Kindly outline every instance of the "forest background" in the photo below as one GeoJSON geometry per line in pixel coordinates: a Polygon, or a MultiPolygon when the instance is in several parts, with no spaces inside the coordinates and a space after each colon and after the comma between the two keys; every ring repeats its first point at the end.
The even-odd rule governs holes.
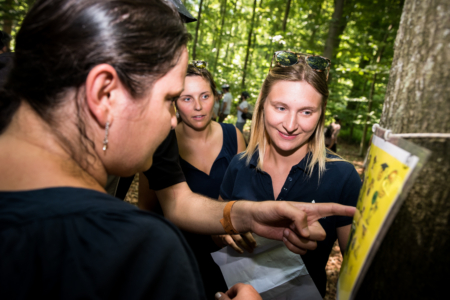
{"type": "MultiPolygon", "coordinates": [[[[330,58],[332,63],[329,81],[330,95],[327,107],[327,124],[331,122],[334,115],[338,115],[342,121],[341,139],[360,144],[360,154],[364,153],[371,125],[379,122],[394,51],[393,46],[400,20],[404,0],[182,0],[187,9],[199,20],[186,25],[192,36],[189,46],[190,59],[195,60],[205,60],[219,87],[225,83],[230,84],[234,102],[231,113],[226,122],[234,123],[240,93],[245,90],[251,94],[250,104],[254,104],[258,96],[261,85],[268,72],[274,50],[285,50],[320,55],[330,58]]],[[[35,0],[0,0],[0,18],[2,22],[2,30],[9,32],[14,37],[20,27],[21,21],[35,0]]],[[[14,50],[14,39],[10,47],[14,50]]]]}

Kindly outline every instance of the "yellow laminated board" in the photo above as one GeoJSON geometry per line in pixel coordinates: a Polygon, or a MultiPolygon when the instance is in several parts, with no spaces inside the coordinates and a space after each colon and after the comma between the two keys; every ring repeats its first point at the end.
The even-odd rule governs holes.
{"type": "Polygon", "coordinates": [[[353,219],[352,228],[340,273],[338,284],[338,300],[344,300],[351,299],[358,278],[361,274],[361,271],[368,258],[369,252],[376,242],[381,242],[378,238],[381,229],[396,200],[401,193],[405,182],[418,161],[417,157],[412,155],[406,151],[386,142],[381,138],[374,136],[371,148],[367,158],[367,162],[364,177],[364,181],[357,204],[357,210],[353,219]]]}

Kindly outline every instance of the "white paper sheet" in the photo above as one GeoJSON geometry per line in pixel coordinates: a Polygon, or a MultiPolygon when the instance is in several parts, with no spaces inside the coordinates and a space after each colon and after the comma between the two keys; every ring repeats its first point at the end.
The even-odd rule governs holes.
{"type": "Polygon", "coordinates": [[[214,260],[220,267],[228,287],[229,288],[237,283],[243,283],[250,284],[260,293],[264,300],[273,299],[281,300],[284,299],[308,299],[313,300],[318,299],[322,299],[309,274],[300,256],[288,250],[282,242],[266,239],[255,235],[258,246],[253,253],[247,253],[241,254],[237,252],[230,247],[226,247],[216,252],[211,254],[214,260]]]}

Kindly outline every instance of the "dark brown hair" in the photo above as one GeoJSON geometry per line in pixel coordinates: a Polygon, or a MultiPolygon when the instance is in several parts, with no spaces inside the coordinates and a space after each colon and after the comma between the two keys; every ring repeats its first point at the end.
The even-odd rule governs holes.
{"type": "Polygon", "coordinates": [[[211,89],[214,96],[214,100],[218,95],[216,85],[212,75],[211,74],[206,68],[198,68],[193,65],[194,64],[189,64],[187,70],[186,77],[193,76],[199,76],[207,80],[210,84],[211,89]]]}
{"type": "Polygon", "coordinates": [[[90,71],[95,65],[108,64],[114,68],[123,84],[134,98],[138,98],[149,89],[154,81],[167,73],[176,63],[180,57],[182,48],[188,43],[189,36],[179,15],[171,5],[159,0],[38,0],[26,16],[16,38],[14,66],[5,87],[0,90],[0,134],[6,129],[22,101],[26,101],[44,121],[52,126],[56,121],[55,108],[65,101],[76,101],[78,112],[78,128],[81,145],[88,150],[94,146],[93,142],[87,137],[84,123],[80,111],[84,101],[78,99],[79,89],[83,86],[90,71]],[[73,89],[77,90],[75,99],[66,99],[67,92],[73,89]]]}

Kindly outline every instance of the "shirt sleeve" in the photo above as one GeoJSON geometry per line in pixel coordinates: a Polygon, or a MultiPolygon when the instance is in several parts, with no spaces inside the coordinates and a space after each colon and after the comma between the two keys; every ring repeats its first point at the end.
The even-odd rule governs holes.
{"type": "Polygon", "coordinates": [[[242,103],[242,105],[241,109],[249,108],[248,107],[248,101],[247,103],[246,101],[242,103]]]}
{"type": "Polygon", "coordinates": [[[233,199],[233,193],[236,179],[238,171],[239,171],[239,165],[241,154],[238,154],[233,158],[228,167],[225,173],[221,186],[219,195],[223,198],[222,199],[227,201],[233,199]]]}
{"type": "MultiPolygon", "coordinates": [[[[353,166],[349,164],[348,168],[351,168],[350,173],[346,181],[343,186],[341,194],[339,203],[345,205],[356,207],[357,202],[362,184],[361,180],[358,174],[353,166]]],[[[349,217],[337,216],[336,227],[340,227],[352,224],[353,217],[349,217]]]]}
{"type": "Polygon", "coordinates": [[[149,188],[156,191],[161,190],[173,185],[186,181],[186,180],[180,165],[179,160],[178,146],[175,132],[173,129],[169,134],[169,135],[157,149],[153,157],[153,163],[151,168],[144,173],[149,182],[149,188]]]}

